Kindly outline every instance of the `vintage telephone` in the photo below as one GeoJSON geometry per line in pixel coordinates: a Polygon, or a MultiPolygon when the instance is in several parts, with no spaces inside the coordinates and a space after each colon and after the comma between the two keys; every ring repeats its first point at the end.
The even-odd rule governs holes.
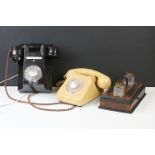
{"type": "Polygon", "coordinates": [[[57,94],[58,100],[64,102],[79,106],[82,106],[87,103],[94,99],[101,94],[102,90],[102,89],[107,90],[110,88],[111,84],[111,79],[106,75],[94,70],[83,68],[80,68],[76,69],[72,69],[67,72],[65,76],[66,80],[65,81],[58,91],[57,94]]]}
{"type": "Polygon", "coordinates": [[[19,64],[18,88],[19,91],[22,92],[51,92],[52,84],[52,78],[49,73],[48,64],[47,66],[48,61],[51,61],[51,58],[58,58],[58,49],[53,46],[54,45],[48,44],[20,44],[20,45],[12,47],[10,51],[10,56],[14,62],[19,64]]]}
{"type": "Polygon", "coordinates": [[[69,70],[65,75],[65,80],[59,89],[57,93],[57,97],[59,102],[44,103],[32,102],[31,99],[32,96],[39,92],[51,92],[52,88],[52,82],[48,79],[47,75],[48,71],[48,66],[46,63],[52,59],[50,58],[58,58],[58,53],[57,49],[51,45],[43,44],[22,44],[14,47],[9,51],[6,61],[5,74],[5,87],[6,95],[12,100],[17,102],[29,104],[36,108],[41,110],[52,111],[67,111],[72,109],[76,106],[81,106],[89,102],[94,99],[102,93],[102,89],[107,90],[111,87],[111,79],[107,76],[97,71],[89,69],[84,68],[80,68],[69,70]],[[16,99],[10,95],[7,88],[8,74],[9,61],[9,57],[11,57],[13,61],[19,64],[18,88],[19,92],[33,92],[28,96],[27,100],[16,99]],[[52,109],[44,108],[49,105],[55,105],[59,104],[69,105],[68,108],[57,109],[53,108],[52,109]],[[43,105],[44,107],[39,107],[43,105]]]}

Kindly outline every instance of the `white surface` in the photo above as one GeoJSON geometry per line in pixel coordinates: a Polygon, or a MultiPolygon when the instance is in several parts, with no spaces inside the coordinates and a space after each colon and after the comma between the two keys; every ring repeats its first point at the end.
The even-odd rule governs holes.
{"type": "MultiPolygon", "coordinates": [[[[132,114],[123,113],[111,111],[100,109],[98,109],[99,103],[99,98],[88,104],[82,107],[73,109],[73,110],[65,112],[51,112],[41,111],[34,108],[29,105],[22,104],[14,102],[8,99],[4,91],[4,87],[0,87],[0,100],[1,98],[0,106],[4,104],[10,104],[6,106],[0,107],[0,128],[65,128],[69,129],[78,128],[98,128],[96,129],[105,128],[155,128],[155,88],[151,87],[145,89],[147,94],[140,104],[132,114]]],[[[50,94],[40,94],[32,98],[32,100],[46,102],[52,101],[57,101],[56,98],[55,93],[50,94]]],[[[17,91],[17,87],[8,87],[9,91],[11,95],[17,98],[21,98],[21,97],[25,96],[25,100],[27,95],[27,94],[20,93],[17,91]]]]}

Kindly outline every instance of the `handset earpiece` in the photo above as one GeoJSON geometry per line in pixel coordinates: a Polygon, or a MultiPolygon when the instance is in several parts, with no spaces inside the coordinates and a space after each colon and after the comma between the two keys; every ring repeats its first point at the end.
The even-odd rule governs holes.
{"type": "Polygon", "coordinates": [[[20,50],[19,50],[17,46],[14,46],[10,51],[10,57],[12,58],[13,62],[17,63],[18,62],[21,60],[21,54],[22,54],[20,50]]]}
{"type": "Polygon", "coordinates": [[[102,89],[108,90],[109,89],[111,85],[111,80],[109,76],[108,78],[108,76],[104,74],[99,74],[101,75],[97,76],[97,86],[102,89]]]}
{"type": "Polygon", "coordinates": [[[52,46],[48,46],[47,49],[48,49],[47,52],[47,57],[56,58],[60,57],[59,56],[59,52],[57,48],[52,46]]]}

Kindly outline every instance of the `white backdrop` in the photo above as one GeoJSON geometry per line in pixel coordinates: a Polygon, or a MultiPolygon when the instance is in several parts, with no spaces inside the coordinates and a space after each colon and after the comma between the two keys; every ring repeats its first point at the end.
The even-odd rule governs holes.
{"type": "MultiPolygon", "coordinates": [[[[117,0],[79,0],[75,1],[71,0],[43,0],[45,1],[37,0],[12,0],[14,1],[6,0],[0,2],[0,25],[61,25],[59,26],[68,25],[109,25],[113,25],[115,26],[120,25],[125,26],[140,25],[144,26],[147,25],[154,26],[155,22],[154,18],[155,12],[154,8],[155,4],[154,0],[117,0]]],[[[91,129],[83,130],[58,130],[20,129],[4,129],[0,131],[0,150],[1,154],[6,155],[14,154],[18,155],[37,154],[37,155],[44,154],[48,155],[49,154],[68,154],[66,155],[81,154],[115,154],[124,155],[139,154],[143,155],[144,154],[154,155],[155,151],[154,147],[155,131],[153,130],[89,130],[91,129]]],[[[23,115],[21,111],[21,115],[16,114],[16,118],[23,115]]],[[[8,112],[3,109],[0,113],[8,112]]],[[[147,118],[152,117],[148,113],[147,118]]],[[[27,110],[31,107],[25,107],[27,110]]],[[[8,115],[5,121],[7,122],[8,115]]],[[[9,107],[13,110],[15,108],[9,107]]],[[[139,106],[139,110],[142,110],[139,106]]],[[[153,119],[152,123],[154,123],[153,119]]]]}

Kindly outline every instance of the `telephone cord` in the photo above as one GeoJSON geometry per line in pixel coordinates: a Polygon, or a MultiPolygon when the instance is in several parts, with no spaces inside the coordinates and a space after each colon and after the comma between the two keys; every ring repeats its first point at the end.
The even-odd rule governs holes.
{"type": "Polygon", "coordinates": [[[13,79],[19,76],[17,75],[19,74],[17,74],[13,76],[9,78],[8,78],[5,80],[0,81],[0,84],[2,84],[7,80],[8,81],[13,79]]]}
{"type": "MultiPolygon", "coordinates": [[[[23,100],[14,98],[15,97],[10,96],[10,95],[7,88],[8,76],[9,60],[9,52],[8,52],[6,60],[5,72],[5,76],[4,81],[3,79],[6,94],[8,98],[16,102],[27,104],[28,104],[40,110],[51,111],[55,111],[57,112],[68,111],[73,109],[77,106],[73,105],[70,105],[72,104],[62,102],[54,103],[44,103],[40,102],[42,103],[36,102],[32,102],[30,98],[34,95],[36,94],[30,94],[28,97],[28,101],[23,100]],[[48,109],[39,107],[39,106],[43,106],[52,105],[50,106],[55,105],[60,105],[60,104],[64,105],[68,105],[72,107],[62,109],[58,109],[52,108],[54,109],[48,109]]],[[[10,77],[12,78],[8,80],[10,80],[14,78],[10,77]]]]}

